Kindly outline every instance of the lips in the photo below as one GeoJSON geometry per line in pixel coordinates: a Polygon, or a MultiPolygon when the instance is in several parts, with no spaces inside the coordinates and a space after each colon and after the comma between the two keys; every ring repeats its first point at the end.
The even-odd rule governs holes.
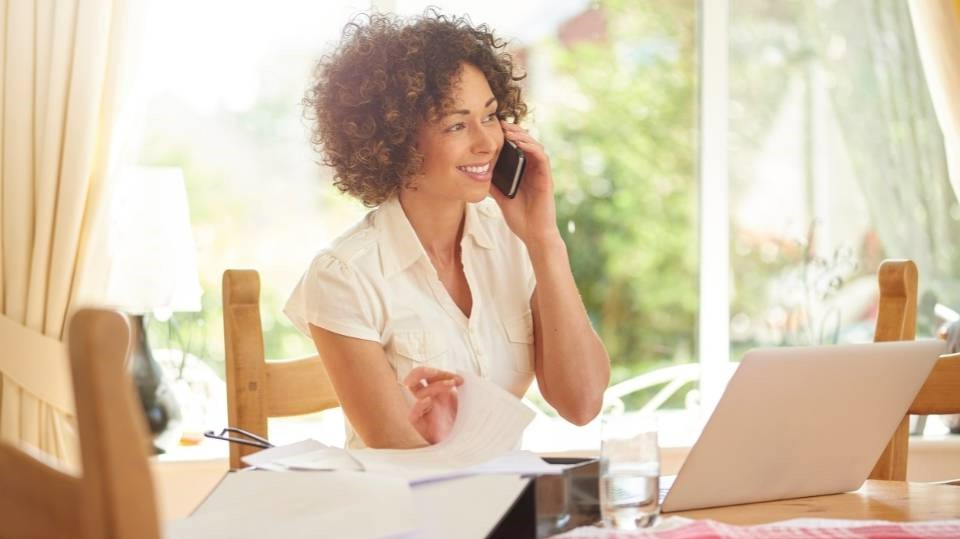
{"type": "Polygon", "coordinates": [[[489,172],[492,163],[488,162],[478,165],[458,166],[457,168],[462,171],[466,172],[473,175],[483,175],[489,172]]]}

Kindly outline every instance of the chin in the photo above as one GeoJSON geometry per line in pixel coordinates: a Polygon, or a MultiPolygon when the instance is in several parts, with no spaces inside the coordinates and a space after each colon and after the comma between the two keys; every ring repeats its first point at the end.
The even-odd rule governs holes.
{"type": "Polygon", "coordinates": [[[466,202],[473,203],[478,203],[483,201],[489,194],[489,188],[481,191],[480,190],[472,191],[466,193],[464,198],[466,202]]]}

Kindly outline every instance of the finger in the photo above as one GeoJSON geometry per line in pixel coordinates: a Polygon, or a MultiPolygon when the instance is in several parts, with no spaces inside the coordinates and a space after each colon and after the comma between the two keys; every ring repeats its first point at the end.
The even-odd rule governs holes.
{"type": "Polygon", "coordinates": [[[412,369],[404,379],[404,385],[413,385],[418,383],[420,379],[424,379],[429,380],[445,374],[453,374],[442,370],[430,367],[423,366],[412,369]]]}
{"type": "Polygon", "coordinates": [[[428,398],[417,400],[411,408],[408,416],[410,421],[413,422],[420,420],[425,415],[431,411],[433,406],[433,400],[428,397],[428,398]]]}
{"type": "Polygon", "coordinates": [[[534,145],[541,148],[543,147],[543,144],[527,134],[518,134],[510,133],[506,134],[506,138],[511,141],[519,145],[522,143],[534,145]]]}
{"type": "Polygon", "coordinates": [[[463,384],[463,377],[455,373],[429,367],[418,367],[410,371],[402,383],[412,391],[418,388],[421,388],[434,382],[446,380],[456,380],[458,385],[463,384]]]}
{"type": "Polygon", "coordinates": [[[504,120],[500,121],[501,126],[505,131],[510,132],[524,132],[527,131],[517,124],[508,122],[504,120]]]}
{"type": "Polygon", "coordinates": [[[429,398],[453,392],[456,392],[456,387],[459,385],[455,379],[448,379],[446,380],[438,381],[430,384],[425,387],[421,386],[417,386],[410,390],[417,399],[429,398]]]}
{"type": "Polygon", "coordinates": [[[464,381],[462,376],[451,373],[445,373],[440,375],[436,375],[431,377],[410,377],[404,382],[404,386],[414,394],[437,383],[446,383],[451,386],[457,386],[462,385],[464,381]]]}
{"type": "Polygon", "coordinates": [[[517,128],[519,129],[504,130],[504,135],[506,138],[511,140],[522,139],[536,140],[529,132],[521,128],[517,128]]]}
{"type": "Polygon", "coordinates": [[[519,140],[513,141],[526,153],[531,154],[541,160],[546,160],[547,156],[543,146],[538,143],[519,140]]]}

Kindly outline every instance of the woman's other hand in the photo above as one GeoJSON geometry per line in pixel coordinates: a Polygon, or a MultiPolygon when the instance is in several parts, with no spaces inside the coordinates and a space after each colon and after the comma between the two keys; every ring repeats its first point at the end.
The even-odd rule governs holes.
{"type": "Polygon", "coordinates": [[[457,374],[428,367],[416,367],[404,378],[404,386],[412,393],[416,400],[409,413],[409,421],[428,443],[434,444],[446,438],[452,428],[457,415],[458,403],[457,387],[463,384],[463,378],[457,374]]]}
{"type": "Polygon", "coordinates": [[[559,235],[556,223],[556,212],[554,199],[552,174],[549,159],[544,150],[543,146],[524,129],[513,123],[501,121],[505,139],[514,142],[524,153],[526,160],[524,175],[515,198],[509,200],[496,186],[491,185],[491,194],[500,207],[506,221],[511,230],[527,245],[545,239],[555,240],[559,235]]]}

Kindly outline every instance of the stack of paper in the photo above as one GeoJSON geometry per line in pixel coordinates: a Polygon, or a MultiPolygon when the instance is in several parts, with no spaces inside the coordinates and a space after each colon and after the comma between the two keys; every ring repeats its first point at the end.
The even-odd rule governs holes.
{"type": "Polygon", "coordinates": [[[534,417],[534,413],[516,398],[495,384],[466,373],[465,382],[459,389],[457,418],[448,437],[433,446],[409,450],[387,450],[375,449],[347,450],[329,447],[312,440],[266,450],[243,458],[248,465],[273,470],[340,470],[363,471],[405,477],[411,485],[468,475],[493,474],[540,475],[563,472],[564,466],[548,464],[533,453],[516,450],[524,429],[534,417]]]}
{"type": "Polygon", "coordinates": [[[220,537],[239,539],[339,537],[364,538],[405,536],[422,527],[419,516],[415,510],[409,485],[402,478],[352,472],[335,472],[320,474],[271,473],[250,471],[229,473],[191,517],[166,523],[164,536],[168,539],[206,539],[220,537]]]}
{"type": "Polygon", "coordinates": [[[271,473],[250,471],[230,472],[190,518],[168,523],[165,536],[169,539],[296,537],[374,537],[391,536],[481,538],[486,536],[525,488],[528,481],[515,476],[560,473],[564,467],[547,464],[533,453],[514,450],[534,412],[496,385],[468,374],[459,391],[458,414],[449,437],[434,446],[412,450],[365,450],[347,451],[310,440],[262,451],[243,458],[252,467],[270,470],[330,470],[326,473],[271,473]],[[441,479],[478,475],[456,482],[439,482],[441,479]],[[486,501],[478,506],[477,497],[486,501]]]}
{"type": "Polygon", "coordinates": [[[363,466],[346,451],[342,449],[328,446],[316,440],[304,440],[293,444],[271,448],[241,458],[245,463],[259,469],[276,471],[297,470],[317,470],[364,471],[363,466]]]}

